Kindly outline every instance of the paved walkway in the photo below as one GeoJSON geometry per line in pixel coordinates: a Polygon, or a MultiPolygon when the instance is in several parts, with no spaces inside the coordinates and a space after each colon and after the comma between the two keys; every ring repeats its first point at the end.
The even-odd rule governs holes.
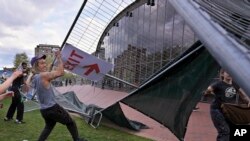
{"type": "MultiPolygon", "coordinates": [[[[185,141],[216,141],[216,131],[211,121],[209,113],[209,104],[205,103],[198,103],[199,110],[193,112],[189,120],[189,121],[185,138],[185,141]]],[[[74,91],[78,97],[83,103],[90,104],[95,104],[103,108],[105,108],[119,100],[123,99],[128,93],[124,93],[110,90],[104,90],[87,85],[82,86],[71,86],[58,88],[59,92],[74,91]]],[[[150,127],[150,129],[144,129],[138,132],[132,131],[125,128],[122,128],[112,124],[110,126],[127,132],[155,140],[156,141],[178,141],[178,139],[165,127],[157,122],[135,110],[123,104],[121,104],[123,110],[125,114],[129,119],[134,120],[140,121],[150,127]]]]}
{"type": "MultiPolygon", "coordinates": [[[[216,134],[217,134],[215,129],[210,118],[209,111],[209,104],[205,103],[199,103],[198,106],[200,109],[192,113],[190,118],[189,121],[185,138],[185,141],[215,141],[216,139],[216,134]]],[[[150,138],[157,141],[178,141],[178,139],[165,127],[157,122],[146,116],[125,105],[122,105],[122,108],[127,117],[130,119],[139,121],[149,126],[151,128],[149,129],[144,129],[139,132],[135,132],[130,130],[120,128],[120,129],[136,135],[141,136],[148,138],[150,138]]]]}

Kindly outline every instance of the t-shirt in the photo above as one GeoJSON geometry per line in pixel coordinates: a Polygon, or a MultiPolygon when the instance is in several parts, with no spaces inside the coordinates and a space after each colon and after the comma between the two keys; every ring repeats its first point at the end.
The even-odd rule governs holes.
{"type": "Polygon", "coordinates": [[[214,109],[219,109],[221,108],[221,104],[224,103],[235,103],[236,101],[236,96],[238,89],[239,91],[239,87],[238,85],[234,83],[232,84],[228,84],[223,81],[218,81],[214,83],[210,86],[212,87],[214,91],[215,97],[211,105],[211,108],[214,109]]]}
{"type": "Polygon", "coordinates": [[[18,77],[14,80],[12,84],[12,88],[20,88],[22,84],[23,86],[24,82],[24,76],[20,76],[18,77]]]}

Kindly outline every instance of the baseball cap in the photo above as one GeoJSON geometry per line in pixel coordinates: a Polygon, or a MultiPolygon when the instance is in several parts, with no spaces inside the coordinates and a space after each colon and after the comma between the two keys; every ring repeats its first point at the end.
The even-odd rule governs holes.
{"type": "Polygon", "coordinates": [[[46,55],[40,55],[36,56],[32,58],[30,64],[31,62],[31,66],[32,66],[36,63],[35,62],[41,59],[46,59],[46,55]]]}

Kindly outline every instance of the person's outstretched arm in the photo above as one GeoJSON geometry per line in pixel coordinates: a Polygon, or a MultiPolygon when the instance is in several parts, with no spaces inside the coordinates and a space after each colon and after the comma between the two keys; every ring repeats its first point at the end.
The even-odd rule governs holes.
{"type": "Polygon", "coordinates": [[[0,101],[4,99],[9,97],[13,97],[14,96],[14,92],[13,91],[9,91],[3,94],[0,94],[0,101]]]}
{"type": "Polygon", "coordinates": [[[214,94],[213,90],[214,92],[214,90],[212,86],[210,86],[204,91],[203,95],[204,93],[205,96],[210,94],[214,94]]]}
{"type": "Polygon", "coordinates": [[[2,84],[0,86],[0,94],[1,94],[6,91],[6,88],[7,90],[9,86],[10,87],[12,83],[16,78],[22,74],[22,71],[16,70],[18,71],[13,72],[11,76],[2,84]]]}
{"type": "Polygon", "coordinates": [[[249,108],[250,106],[250,99],[248,95],[246,94],[242,88],[239,89],[239,94],[241,98],[247,102],[248,106],[249,108]]]}
{"type": "Polygon", "coordinates": [[[63,75],[64,73],[64,69],[63,62],[61,58],[61,53],[62,52],[58,51],[55,53],[57,61],[57,65],[55,69],[56,70],[53,70],[49,72],[41,72],[40,74],[42,78],[43,82],[46,87],[49,85],[50,81],[63,75]]]}
{"type": "Polygon", "coordinates": [[[25,82],[25,84],[27,87],[27,91],[29,91],[31,86],[31,82],[33,75],[34,75],[32,71],[31,71],[28,76],[25,82]]]}

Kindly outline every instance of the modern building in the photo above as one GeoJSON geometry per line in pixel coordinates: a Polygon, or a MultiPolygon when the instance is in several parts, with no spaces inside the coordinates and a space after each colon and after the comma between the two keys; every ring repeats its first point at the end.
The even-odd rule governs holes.
{"type": "MultiPolygon", "coordinates": [[[[177,2],[167,0],[142,0],[112,1],[106,0],[102,1],[86,1],[82,5],[83,10],[79,12],[80,14],[71,31],[69,31],[69,36],[65,41],[85,51],[92,53],[106,61],[114,64],[114,68],[109,74],[128,82],[137,85],[141,84],[165,65],[190,47],[194,43],[199,40],[203,40],[203,43],[209,46],[209,51],[212,52],[210,48],[216,51],[216,47],[212,47],[213,37],[205,39],[209,34],[203,37],[195,35],[198,33],[203,35],[202,30],[213,31],[204,24],[200,23],[198,19],[203,19],[202,14],[197,17],[193,17],[194,15],[185,12],[181,13],[183,5],[172,5],[177,2]],[[198,23],[190,23],[196,19],[198,23]],[[197,26],[199,29],[195,29],[197,26]]],[[[186,3],[192,6],[199,5],[199,12],[207,13],[211,18],[207,20],[213,25],[215,29],[225,33],[240,44],[249,49],[249,15],[247,14],[249,3],[248,1],[223,3],[218,1],[193,0],[186,3]],[[239,5],[244,5],[241,9],[237,8],[239,5]],[[226,10],[231,8],[231,11],[226,10]]],[[[226,68],[231,65],[225,60],[216,54],[216,59],[225,62],[221,65],[228,64],[224,66],[226,68]]],[[[221,41],[224,39],[217,39],[221,41]]]]}
{"type": "MultiPolygon", "coordinates": [[[[91,49],[95,48],[95,55],[102,59],[114,64],[114,68],[109,74],[113,76],[135,85],[140,85],[152,75],[159,70],[170,61],[190,47],[195,42],[198,40],[194,33],[182,17],[171,5],[168,1],[164,0],[149,1],[143,0],[139,0],[135,1],[127,1],[127,5],[115,16],[110,21],[106,22],[106,26],[101,27],[105,20],[98,16],[92,21],[101,21],[98,23],[87,24],[88,28],[84,28],[85,24],[80,20],[78,20],[67,41],[68,42],[81,49],[90,48],[90,44],[93,39],[91,49]],[[96,40],[88,34],[96,35],[96,40]]],[[[85,4],[85,8],[82,12],[82,15],[88,15],[93,10],[88,10],[88,8],[96,4],[89,1],[85,4]]],[[[125,86],[114,80],[109,80],[112,87],[118,87],[125,86]]],[[[96,13],[101,15],[102,17],[105,12],[108,15],[111,10],[111,8],[106,11],[101,9],[96,13]]],[[[103,7],[106,6],[107,1],[103,1],[103,7]]],[[[96,5],[101,5],[97,0],[96,5]]],[[[120,6],[125,3],[121,2],[120,6]]],[[[118,4],[114,2],[113,5],[118,4]]]]}

